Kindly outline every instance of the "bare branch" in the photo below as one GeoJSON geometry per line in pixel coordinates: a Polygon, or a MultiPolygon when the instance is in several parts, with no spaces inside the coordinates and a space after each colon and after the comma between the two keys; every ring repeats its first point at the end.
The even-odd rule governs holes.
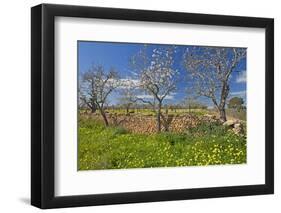
{"type": "Polygon", "coordinates": [[[80,98],[81,98],[86,102],[89,107],[94,105],[100,110],[101,114],[103,117],[106,125],[108,125],[108,122],[106,116],[104,112],[104,106],[108,98],[108,97],[112,92],[112,91],[118,87],[118,83],[119,79],[117,73],[113,68],[107,72],[106,72],[102,66],[99,66],[93,65],[89,70],[82,75],[81,90],[80,98]]]}
{"type": "MultiPolygon", "coordinates": [[[[246,48],[227,48],[205,47],[189,47],[186,52],[184,56],[184,64],[187,71],[193,83],[194,89],[198,95],[207,97],[211,99],[215,105],[221,112],[225,110],[225,105],[229,92],[229,79],[231,74],[240,62],[242,59],[246,57],[246,48]]],[[[223,120],[227,119],[224,116],[223,120]]]]}

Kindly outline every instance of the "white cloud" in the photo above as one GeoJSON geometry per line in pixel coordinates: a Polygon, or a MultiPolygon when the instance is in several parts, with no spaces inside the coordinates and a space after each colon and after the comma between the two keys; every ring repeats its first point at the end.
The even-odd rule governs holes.
{"type": "Polygon", "coordinates": [[[135,79],[124,78],[122,79],[117,80],[115,79],[111,79],[108,81],[114,85],[118,86],[118,90],[119,89],[134,88],[139,86],[140,85],[140,81],[135,79]]]}
{"type": "MultiPolygon", "coordinates": [[[[137,98],[146,99],[152,99],[155,98],[151,95],[137,95],[137,98]]],[[[165,98],[165,100],[170,100],[174,99],[174,97],[175,93],[174,93],[170,95],[167,95],[165,98]]]]}
{"type": "Polygon", "coordinates": [[[153,96],[151,95],[137,95],[137,98],[144,99],[153,99],[153,96]]]}
{"type": "Polygon", "coordinates": [[[174,95],[168,95],[164,98],[167,100],[171,100],[174,99],[174,95]]]}
{"type": "Polygon", "coordinates": [[[132,75],[137,77],[138,76],[140,75],[136,72],[132,71],[129,72],[132,74],[132,75]]]}
{"type": "Polygon", "coordinates": [[[246,90],[242,90],[244,91],[240,91],[232,92],[229,94],[232,96],[246,96],[246,90]]]}
{"type": "Polygon", "coordinates": [[[245,83],[247,81],[246,70],[245,70],[240,73],[239,74],[236,80],[237,83],[245,83]]]}
{"type": "Polygon", "coordinates": [[[120,88],[135,87],[139,86],[140,85],[140,81],[135,79],[121,79],[119,80],[120,86],[120,88]]]}

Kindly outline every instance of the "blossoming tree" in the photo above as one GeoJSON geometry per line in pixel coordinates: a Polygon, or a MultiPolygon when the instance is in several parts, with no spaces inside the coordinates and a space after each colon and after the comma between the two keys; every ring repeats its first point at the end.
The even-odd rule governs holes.
{"type": "Polygon", "coordinates": [[[95,106],[99,111],[103,119],[106,126],[108,126],[109,125],[107,117],[105,111],[105,106],[109,96],[119,85],[119,79],[118,74],[112,67],[107,73],[102,66],[99,66],[93,65],[88,71],[82,74],[82,83],[80,89],[80,94],[81,92],[80,98],[84,100],[84,101],[92,110],[93,112],[93,106],[95,106]]]}
{"type": "Polygon", "coordinates": [[[200,96],[204,96],[212,100],[214,105],[218,111],[222,122],[226,122],[226,114],[225,109],[227,98],[229,94],[230,88],[229,84],[230,76],[241,61],[246,55],[246,48],[226,48],[204,47],[188,47],[184,56],[184,65],[192,80],[193,84],[193,88],[195,92],[200,96]]]}
{"type": "Polygon", "coordinates": [[[139,82],[139,88],[141,89],[149,96],[154,100],[152,101],[147,98],[143,98],[146,96],[138,96],[138,100],[140,100],[145,103],[152,105],[154,110],[156,113],[157,130],[160,132],[162,127],[161,124],[163,123],[166,131],[168,128],[168,121],[161,112],[163,103],[166,97],[176,90],[176,84],[178,71],[173,68],[175,48],[171,46],[161,47],[154,48],[151,52],[145,45],[137,54],[132,57],[131,62],[132,66],[136,72],[138,76],[139,82]]]}

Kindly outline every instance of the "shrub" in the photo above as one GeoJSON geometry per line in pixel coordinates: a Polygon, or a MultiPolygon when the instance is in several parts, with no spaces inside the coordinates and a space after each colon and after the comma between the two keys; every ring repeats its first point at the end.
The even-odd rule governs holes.
{"type": "Polygon", "coordinates": [[[161,133],[159,137],[161,137],[166,141],[170,143],[171,145],[175,145],[177,143],[183,143],[187,141],[187,139],[186,135],[182,134],[172,133],[168,133],[169,132],[165,133],[161,133]]]}
{"type": "Polygon", "coordinates": [[[206,135],[214,135],[212,134],[219,135],[223,135],[227,133],[227,128],[224,126],[219,122],[212,122],[204,121],[197,125],[197,126],[190,129],[189,132],[193,134],[206,135]]]}
{"type": "Polygon", "coordinates": [[[112,127],[113,131],[113,135],[120,135],[129,133],[130,132],[126,129],[122,127],[118,126],[119,127],[112,127]]]}

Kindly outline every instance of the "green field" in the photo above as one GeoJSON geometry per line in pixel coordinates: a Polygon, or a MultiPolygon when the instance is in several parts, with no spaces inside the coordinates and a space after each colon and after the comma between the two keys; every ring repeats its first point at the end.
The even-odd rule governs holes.
{"type": "Polygon", "coordinates": [[[239,164],[246,163],[246,137],[243,135],[237,135],[220,124],[214,123],[203,123],[196,127],[180,134],[162,132],[149,135],[143,134],[131,133],[121,127],[115,126],[105,127],[102,123],[91,118],[86,118],[81,115],[79,120],[78,169],[81,170],[115,169],[136,168],[164,167],[187,166],[199,166],[208,165],[231,164],[239,164]]]}

